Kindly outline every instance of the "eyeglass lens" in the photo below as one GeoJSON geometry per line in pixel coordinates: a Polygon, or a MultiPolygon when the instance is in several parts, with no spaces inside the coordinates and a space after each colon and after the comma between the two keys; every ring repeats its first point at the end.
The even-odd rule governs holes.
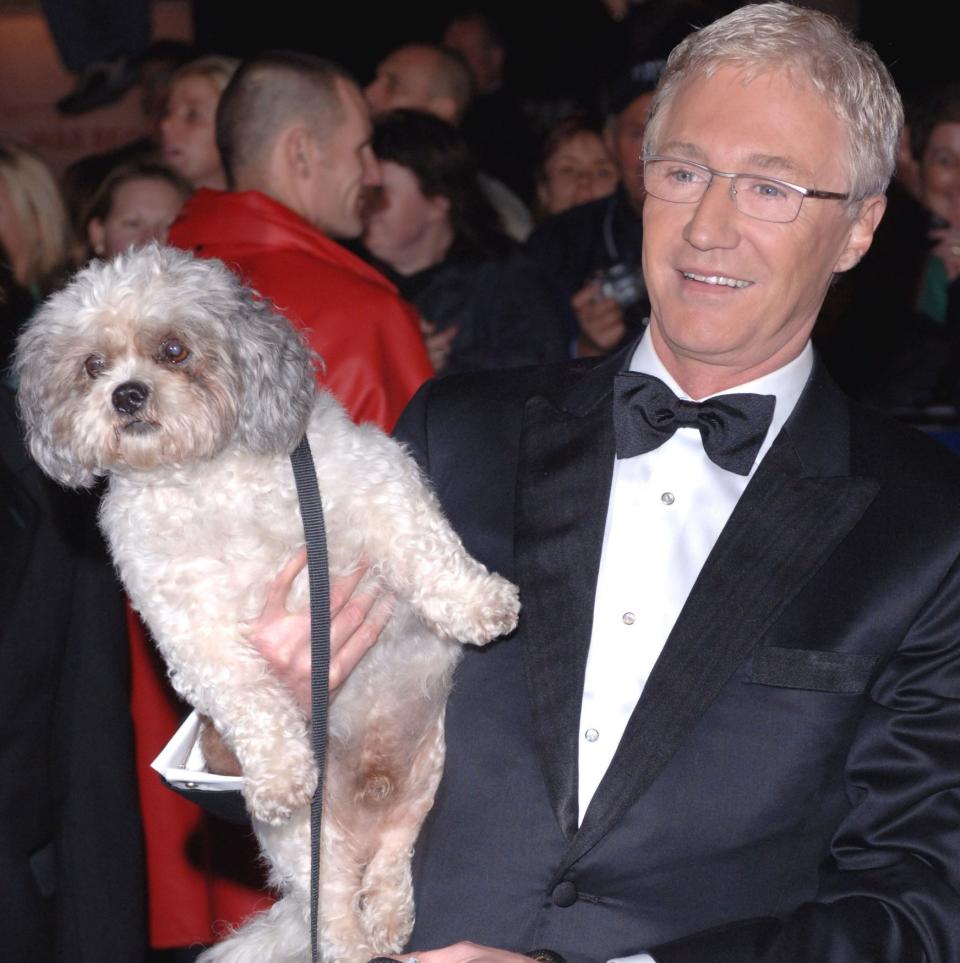
{"type": "MultiPolygon", "coordinates": [[[[740,174],[731,176],[733,196],[738,210],[749,216],[768,221],[785,222],[794,220],[799,212],[803,199],[803,194],[778,181],[750,174],[740,174]]],[[[714,176],[728,177],[730,175],[716,174],[701,166],[670,159],[646,160],[644,177],[646,190],[659,199],[681,203],[695,203],[701,199],[714,176]]]]}

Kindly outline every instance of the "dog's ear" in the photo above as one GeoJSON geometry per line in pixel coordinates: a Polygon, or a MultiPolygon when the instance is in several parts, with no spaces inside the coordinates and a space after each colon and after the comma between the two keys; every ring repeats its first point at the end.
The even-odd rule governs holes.
{"type": "Polygon", "coordinates": [[[69,436],[70,429],[64,422],[71,408],[71,379],[65,371],[62,353],[55,344],[55,337],[46,315],[53,309],[48,301],[34,316],[18,340],[13,364],[14,378],[18,381],[17,402],[31,455],[44,472],[63,486],[74,488],[90,488],[96,483],[96,474],[79,461],[75,447],[61,442],[64,435],[69,436]]]}
{"type": "Polygon", "coordinates": [[[302,336],[287,319],[276,313],[268,302],[251,292],[244,292],[244,311],[230,322],[235,325],[236,364],[241,380],[240,406],[236,439],[253,451],[290,453],[305,433],[316,396],[316,386],[312,355],[302,336]]]}

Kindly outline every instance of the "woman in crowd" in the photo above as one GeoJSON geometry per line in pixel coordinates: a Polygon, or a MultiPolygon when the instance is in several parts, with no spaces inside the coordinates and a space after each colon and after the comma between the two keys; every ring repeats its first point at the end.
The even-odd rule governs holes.
{"type": "Polygon", "coordinates": [[[552,127],[545,141],[537,181],[537,198],[543,216],[560,213],[574,206],[611,195],[619,182],[618,168],[604,138],[602,120],[586,112],[578,111],[563,118],[552,127]]]}
{"type": "Polygon", "coordinates": [[[196,188],[205,187],[221,189],[226,188],[226,178],[216,143],[215,128],[216,109],[221,95],[239,65],[239,61],[232,57],[209,55],[190,62],[177,70],[171,82],[166,111],[161,123],[162,156],[165,161],[196,188]]]}
{"type": "Polygon", "coordinates": [[[182,205],[192,192],[191,184],[171,169],[161,164],[143,162],[120,166],[109,174],[93,197],[85,219],[85,232],[91,253],[97,257],[109,258],[134,246],[140,246],[154,240],[163,241],[182,205]]]}
{"type": "Polygon", "coordinates": [[[921,200],[929,213],[927,241],[930,248],[917,304],[927,316],[938,323],[960,326],[960,286],[955,283],[960,275],[960,85],[951,85],[942,92],[928,118],[912,126],[911,137],[914,154],[918,161],[921,200]]]}
{"type": "Polygon", "coordinates": [[[35,152],[15,142],[0,138],[0,243],[18,293],[15,305],[9,305],[0,335],[0,371],[5,371],[20,326],[38,302],[55,288],[70,269],[70,230],[66,211],[55,180],[50,170],[35,152]]]}
{"type": "Polygon", "coordinates": [[[561,331],[535,269],[515,242],[505,236],[494,211],[478,185],[476,163],[458,130],[434,116],[411,110],[399,110],[383,115],[374,128],[373,149],[381,163],[383,186],[369,213],[363,242],[368,252],[397,285],[402,295],[418,307],[427,327],[428,343],[437,370],[447,372],[535,363],[557,359],[565,354],[561,331]]]}
{"type": "Polygon", "coordinates": [[[0,138],[0,241],[7,252],[17,283],[31,290],[38,300],[54,288],[69,268],[69,253],[70,232],[66,213],[57,184],[49,168],[33,150],[15,142],[0,138]]]}

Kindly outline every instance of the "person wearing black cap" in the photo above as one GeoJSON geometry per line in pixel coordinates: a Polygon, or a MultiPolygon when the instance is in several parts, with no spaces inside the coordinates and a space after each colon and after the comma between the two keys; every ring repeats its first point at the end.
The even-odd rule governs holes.
{"type": "Polygon", "coordinates": [[[650,308],[640,267],[642,233],[641,214],[644,195],[642,168],[640,160],[643,135],[656,82],[664,66],[662,59],[635,64],[612,86],[606,98],[607,142],[620,170],[621,184],[612,196],[577,206],[543,222],[529,239],[527,249],[540,268],[554,298],[557,311],[565,323],[567,339],[575,356],[604,355],[637,333],[650,308]]]}

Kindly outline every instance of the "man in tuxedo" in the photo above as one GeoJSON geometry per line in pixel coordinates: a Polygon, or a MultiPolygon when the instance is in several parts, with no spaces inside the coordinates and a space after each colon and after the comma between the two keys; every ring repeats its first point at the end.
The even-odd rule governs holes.
{"type": "Polygon", "coordinates": [[[882,213],[902,117],[899,96],[879,58],[822,13],[777,3],[742,8],[690,37],[674,51],[658,88],[645,141],[644,271],[653,307],[646,335],[619,355],[552,368],[477,374],[430,383],[413,399],[396,431],[417,453],[468,550],[520,585],[523,613],[515,635],[464,657],[448,704],[446,770],[415,852],[417,923],[409,945],[421,963],[520,963],[522,952],[581,961],[880,963],[945,963],[960,960],[960,466],[947,450],[845,399],[813,356],[809,336],[831,279],[863,257],[882,213]]]}
{"type": "Polygon", "coordinates": [[[421,963],[508,962],[515,953],[546,946],[572,961],[603,960],[646,952],[659,963],[722,961],[952,961],[960,959],[960,473],[951,453],[846,401],[822,370],[808,345],[811,330],[833,274],[852,268],[868,248],[881,215],[902,115],[898,96],[882,63],[824,14],[774,3],[741,9],[692,36],[673,53],[655,97],[645,143],[644,271],[653,307],[646,336],[624,353],[591,364],[445,380],[421,390],[397,431],[415,448],[469,549],[520,585],[523,613],[515,636],[464,657],[447,711],[447,770],[416,852],[417,925],[410,943],[421,963]]]}

